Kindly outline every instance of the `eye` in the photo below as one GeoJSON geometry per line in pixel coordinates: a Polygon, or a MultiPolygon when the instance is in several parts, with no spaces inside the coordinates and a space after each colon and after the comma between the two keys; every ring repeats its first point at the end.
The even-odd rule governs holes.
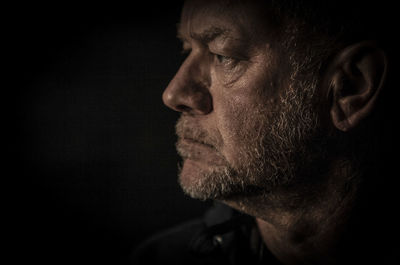
{"type": "Polygon", "coordinates": [[[217,54],[215,54],[215,56],[219,63],[223,63],[228,61],[232,58],[229,57],[217,54]]]}
{"type": "Polygon", "coordinates": [[[214,56],[215,63],[218,65],[224,66],[228,66],[232,67],[239,61],[232,57],[219,54],[213,54],[214,56]]]}

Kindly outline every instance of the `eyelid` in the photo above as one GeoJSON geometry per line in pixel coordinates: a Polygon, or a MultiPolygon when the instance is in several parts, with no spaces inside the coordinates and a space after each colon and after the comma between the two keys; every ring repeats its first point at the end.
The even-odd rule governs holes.
{"type": "Polygon", "coordinates": [[[209,52],[212,54],[214,63],[216,67],[221,67],[227,69],[232,69],[236,67],[236,66],[242,61],[233,57],[215,53],[209,52]],[[223,58],[225,60],[220,60],[221,57],[221,59],[223,58]]]}
{"type": "Polygon", "coordinates": [[[230,56],[228,56],[220,54],[214,54],[215,58],[219,61],[220,57],[225,59],[234,61],[238,61],[238,60],[230,56]]]}
{"type": "Polygon", "coordinates": [[[227,58],[238,61],[245,60],[242,57],[234,55],[229,54],[222,52],[215,52],[209,49],[210,54],[214,56],[214,57],[218,57],[218,56],[227,58]]]}
{"type": "Polygon", "coordinates": [[[234,59],[238,61],[248,61],[250,58],[246,55],[244,53],[240,52],[235,49],[212,49],[209,45],[209,49],[210,53],[215,54],[234,59]]]}

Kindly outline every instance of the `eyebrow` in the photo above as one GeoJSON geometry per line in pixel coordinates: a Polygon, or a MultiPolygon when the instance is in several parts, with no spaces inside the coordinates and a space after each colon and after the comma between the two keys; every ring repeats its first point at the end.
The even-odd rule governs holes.
{"type": "MultiPolygon", "coordinates": [[[[227,38],[229,35],[229,30],[225,28],[212,26],[198,33],[194,32],[190,32],[190,38],[197,40],[203,43],[207,44],[216,39],[217,38],[227,38]]],[[[179,24],[177,25],[178,31],[177,36],[180,40],[184,41],[187,40],[186,35],[183,31],[181,25],[179,24]]]]}

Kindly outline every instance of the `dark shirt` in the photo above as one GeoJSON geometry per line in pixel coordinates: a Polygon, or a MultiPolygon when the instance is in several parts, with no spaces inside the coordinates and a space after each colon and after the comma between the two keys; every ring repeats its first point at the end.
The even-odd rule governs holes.
{"type": "Polygon", "coordinates": [[[175,227],[150,238],[140,245],[134,252],[132,258],[133,264],[173,264],[177,265],[182,264],[219,264],[230,264],[234,265],[243,264],[268,264],[273,265],[279,263],[266,248],[262,241],[253,217],[238,212],[229,207],[222,204],[216,204],[200,219],[193,220],[175,227]]]}

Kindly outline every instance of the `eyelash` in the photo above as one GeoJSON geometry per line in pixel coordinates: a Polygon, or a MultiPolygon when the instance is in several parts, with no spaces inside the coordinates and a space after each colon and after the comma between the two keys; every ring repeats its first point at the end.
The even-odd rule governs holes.
{"type": "Polygon", "coordinates": [[[218,64],[223,65],[227,65],[231,64],[236,63],[236,60],[234,58],[227,56],[226,56],[219,54],[212,53],[214,57],[218,64]]]}
{"type": "MultiPolygon", "coordinates": [[[[213,58],[214,62],[218,65],[217,66],[233,67],[240,61],[232,57],[214,53],[212,52],[209,53],[213,56],[213,58]]],[[[184,57],[185,58],[191,53],[192,49],[190,48],[186,48],[181,51],[181,53],[184,57]]]]}

